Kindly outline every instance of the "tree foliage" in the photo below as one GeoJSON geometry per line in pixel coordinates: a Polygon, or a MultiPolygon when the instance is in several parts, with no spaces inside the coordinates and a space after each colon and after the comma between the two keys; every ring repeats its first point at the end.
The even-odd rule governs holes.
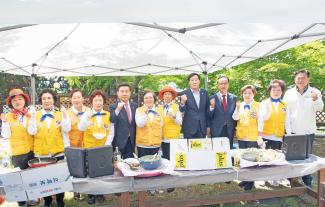
{"type": "Polygon", "coordinates": [[[134,92],[136,93],[145,89],[150,89],[157,92],[165,85],[174,84],[177,88],[182,89],[186,88],[187,84],[187,81],[183,81],[187,78],[183,75],[175,76],[157,76],[149,75],[147,76],[139,76],[117,77],[71,77],[67,78],[69,84],[71,88],[76,88],[74,87],[80,88],[84,91],[88,93],[95,89],[102,89],[110,94],[114,94],[114,90],[118,85],[122,83],[126,83],[130,84],[134,92]]]}
{"type": "Polygon", "coordinates": [[[320,89],[321,90],[325,90],[325,40],[321,41],[316,41],[294,48],[289,49],[266,57],[234,67],[234,68],[217,71],[209,75],[210,82],[209,87],[209,92],[213,94],[216,90],[215,83],[216,78],[221,74],[227,75],[230,79],[230,91],[238,95],[240,94],[240,88],[247,84],[253,84],[257,89],[257,99],[261,98],[263,95],[267,94],[267,86],[272,79],[280,79],[284,80],[288,88],[289,87],[294,84],[293,79],[293,73],[300,69],[308,69],[311,73],[311,85],[320,89]]]}

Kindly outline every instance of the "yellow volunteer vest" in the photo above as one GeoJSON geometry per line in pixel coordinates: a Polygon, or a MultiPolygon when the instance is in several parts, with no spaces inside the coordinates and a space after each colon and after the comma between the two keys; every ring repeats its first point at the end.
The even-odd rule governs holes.
{"type": "Polygon", "coordinates": [[[251,105],[251,106],[250,110],[244,110],[248,112],[247,113],[243,111],[239,111],[239,119],[237,123],[236,132],[237,138],[238,140],[249,141],[257,141],[258,133],[258,119],[259,107],[259,103],[254,101],[251,105]]]}
{"type": "MultiPolygon", "coordinates": [[[[82,144],[83,140],[84,132],[79,130],[78,127],[78,125],[80,121],[81,116],[77,116],[77,114],[75,114],[72,108],[72,107],[67,110],[69,118],[70,118],[71,122],[71,129],[69,133],[69,135],[70,145],[73,147],[81,147],[84,145],[82,144]]],[[[87,107],[85,111],[89,110],[88,109],[87,107]]]]}
{"type": "MultiPolygon", "coordinates": [[[[268,120],[264,121],[263,132],[263,134],[268,135],[274,135],[281,138],[284,136],[285,132],[285,123],[287,108],[287,104],[281,101],[278,105],[277,110],[275,110],[274,104],[271,103],[272,109],[271,107],[271,112],[270,116],[268,120]]],[[[270,102],[272,101],[268,100],[266,100],[270,102]]]]}
{"type": "Polygon", "coordinates": [[[34,139],[33,136],[28,134],[27,129],[27,128],[29,124],[30,118],[26,117],[27,121],[26,128],[24,127],[22,122],[19,121],[19,117],[18,119],[14,119],[13,113],[9,112],[7,116],[8,117],[8,121],[10,125],[11,135],[9,139],[12,155],[19,155],[26,154],[33,150],[34,139]]]}
{"type": "Polygon", "coordinates": [[[109,117],[110,119],[110,114],[108,111],[104,111],[102,112],[107,114],[106,115],[102,115],[101,125],[99,127],[98,125],[96,117],[91,117],[90,120],[90,124],[86,131],[84,132],[83,145],[84,148],[91,148],[95,147],[104,146],[107,139],[108,134],[109,136],[110,126],[110,122],[109,117]],[[97,139],[94,135],[97,135],[95,134],[100,134],[105,137],[101,139],[97,139]]]}
{"type": "MultiPolygon", "coordinates": [[[[153,122],[150,122],[150,119],[148,115],[147,118],[145,126],[142,128],[137,127],[136,130],[136,143],[137,145],[148,146],[153,146],[158,147],[161,145],[162,139],[162,128],[161,124],[163,112],[162,108],[158,108],[157,111],[158,114],[154,116],[153,122]]],[[[144,108],[145,107],[141,107],[137,109],[138,113],[144,114],[145,113],[144,108]]]]}
{"type": "Polygon", "coordinates": [[[34,137],[34,153],[37,155],[46,155],[64,152],[64,144],[62,135],[61,131],[62,113],[60,112],[55,112],[53,113],[54,117],[51,121],[50,128],[48,129],[45,121],[40,120],[42,116],[42,111],[37,111],[36,114],[37,133],[34,137]]]}
{"type": "MultiPolygon", "coordinates": [[[[177,139],[181,136],[180,135],[181,126],[177,124],[173,118],[171,118],[164,114],[164,106],[162,105],[160,105],[158,109],[160,111],[162,111],[163,117],[163,127],[162,136],[163,138],[172,139],[177,139]]],[[[169,110],[172,110],[174,115],[175,115],[175,117],[179,107],[176,103],[172,103],[169,107],[169,110]]]]}

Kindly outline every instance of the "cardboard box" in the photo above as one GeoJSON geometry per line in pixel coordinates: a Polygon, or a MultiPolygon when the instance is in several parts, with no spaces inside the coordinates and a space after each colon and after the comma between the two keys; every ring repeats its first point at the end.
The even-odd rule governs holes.
{"type": "Polygon", "coordinates": [[[25,191],[24,188],[21,176],[20,171],[15,172],[11,172],[7,171],[7,172],[2,171],[2,174],[0,174],[0,194],[5,196],[6,200],[10,202],[22,201],[26,201],[27,200],[27,196],[25,191]]]}
{"type": "Polygon", "coordinates": [[[26,189],[27,196],[29,200],[33,200],[38,198],[52,195],[64,192],[72,191],[73,189],[72,183],[68,167],[66,162],[62,162],[44,167],[29,169],[21,171],[21,175],[25,191],[26,189]]]}
{"type": "Polygon", "coordinates": [[[175,170],[207,170],[214,169],[231,168],[232,164],[230,152],[230,146],[228,138],[224,137],[219,137],[217,138],[191,139],[178,139],[170,141],[170,160],[175,167],[175,170]]]}

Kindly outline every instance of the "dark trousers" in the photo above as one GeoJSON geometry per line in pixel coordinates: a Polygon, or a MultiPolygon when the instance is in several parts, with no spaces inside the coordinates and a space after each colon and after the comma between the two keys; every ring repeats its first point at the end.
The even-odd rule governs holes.
{"type": "Polygon", "coordinates": [[[266,149],[276,149],[281,150],[282,146],[282,142],[281,141],[277,141],[265,139],[263,137],[263,141],[266,141],[266,149]]]}
{"type": "MultiPolygon", "coordinates": [[[[29,167],[28,165],[28,161],[34,158],[34,155],[32,151],[28,152],[30,153],[19,155],[13,155],[11,158],[12,163],[14,167],[18,167],[23,170],[28,168],[29,167]]],[[[21,201],[17,203],[19,204],[17,205],[21,206],[26,204],[26,202],[25,201],[21,201]]]]}
{"type": "Polygon", "coordinates": [[[238,144],[240,149],[253,148],[258,148],[258,145],[256,141],[244,141],[238,140],[238,144]]]}
{"type": "Polygon", "coordinates": [[[198,128],[198,131],[194,134],[187,133],[183,133],[184,138],[190,139],[205,138],[206,136],[206,132],[202,133],[198,128]]]}
{"type": "MultiPolygon", "coordinates": [[[[57,204],[58,203],[63,203],[64,201],[63,202],[64,198],[64,193],[60,193],[55,195],[56,197],[57,204]]],[[[51,206],[49,205],[51,204],[53,199],[52,200],[52,196],[48,196],[43,198],[45,202],[45,205],[51,206]]]]}
{"type": "Polygon", "coordinates": [[[162,148],[163,155],[161,156],[164,158],[170,160],[170,143],[168,143],[162,142],[161,148],[162,148]]]}
{"type": "MultiPolygon", "coordinates": [[[[313,144],[315,136],[315,134],[309,134],[307,135],[308,139],[308,148],[309,154],[312,154],[313,144]]],[[[311,174],[307,175],[306,175],[302,177],[302,179],[305,185],[310,186],[311,186],[313,178],[311,174]]]]}
{"type": "Polygon", "coordinates": [[[147,155],[153,155],[157,153],[158,153],[159,149],[159,147],[153,148],[147,148],[141,147],[137,147],[138,155],[138,157],[141,157],[147,155]]]}
{"type": "Polygon", "coordinates": [[[125,148],[121,148],[119,147],[121,154],[122,159],[131,158],[133,158],[134,148],[131,142],[131,138],[129,137],[125,146],[123,147],[125,148]]]}
{"type": "MultiPolygon", "coordinates": [[[[57,203],[63,203],[64,201],[63,202],[64,197],[64,193],[60,193],[55,195],[56,197],[56,199],[57,203]]],[[[43,198],[45,202],[45,205],[49,205],[49,207],[52,202],[52,196],[48,196],[43,198]]],[[[58,156],[60,157],[56,157],[57,161],[65,159],[64,158],[64,156],[58,156]]]]}
{"type": "Polygon", "coordinates": [[[23,170],[28,168],[29,167],[28,165],[28,161],[34,158],[34,155],[32,151],[26,154],[18,155],[14,155],[11,157],[12,163],[15,166],[13,167],[18,167],[23,170]]]}
{"type": "MultiPolygon", "coordinates": [[[[258,145],[256,141],[242,141],[238,140],[238,144],[240,149],[253,148],[258,148],[258,145]]],[[[244,183],[244,185],[243,185],[245,189],[249,190],[253,188],[254,184],[254,182],[248,181],[243,181],[244,183]]]]}
{"type": "Polygon", "coordinates": [[[224,125],[224,126],[220,135],[220,137],[227,137],[229,140],[230,145],[230,149],[233,149],[233,137],[229,137],[227,126],[228,125],[224,125]]]}

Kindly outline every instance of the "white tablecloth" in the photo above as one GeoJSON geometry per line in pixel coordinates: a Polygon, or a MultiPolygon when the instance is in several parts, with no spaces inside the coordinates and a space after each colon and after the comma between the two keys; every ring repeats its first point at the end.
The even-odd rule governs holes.
{"type": "Polygon", "coordinates": [[[87,178],[83,179],[77,178],[73,178],[74,191],[76,192],[92,194],[108,194],[120,192],[129,192],[156,189],[164,189],[174,187],[181,187],[202,184],[207,184],[218,183],[235,180],[255,181],[264,180],[276,180],[284,178],[299,177],[304,175],[311,174],[325,167],[325,159],[311,154],[309,159],[300,161],[290,161],[287,165],[275,166],[268,166],[245,168],[237,170],[233,169],[212,170],[206,171],[178,171],[181,175],[164,175],[156,177],[146,178],[123,177],[117,173],[114,175],[95,178],[87,178]]]}

